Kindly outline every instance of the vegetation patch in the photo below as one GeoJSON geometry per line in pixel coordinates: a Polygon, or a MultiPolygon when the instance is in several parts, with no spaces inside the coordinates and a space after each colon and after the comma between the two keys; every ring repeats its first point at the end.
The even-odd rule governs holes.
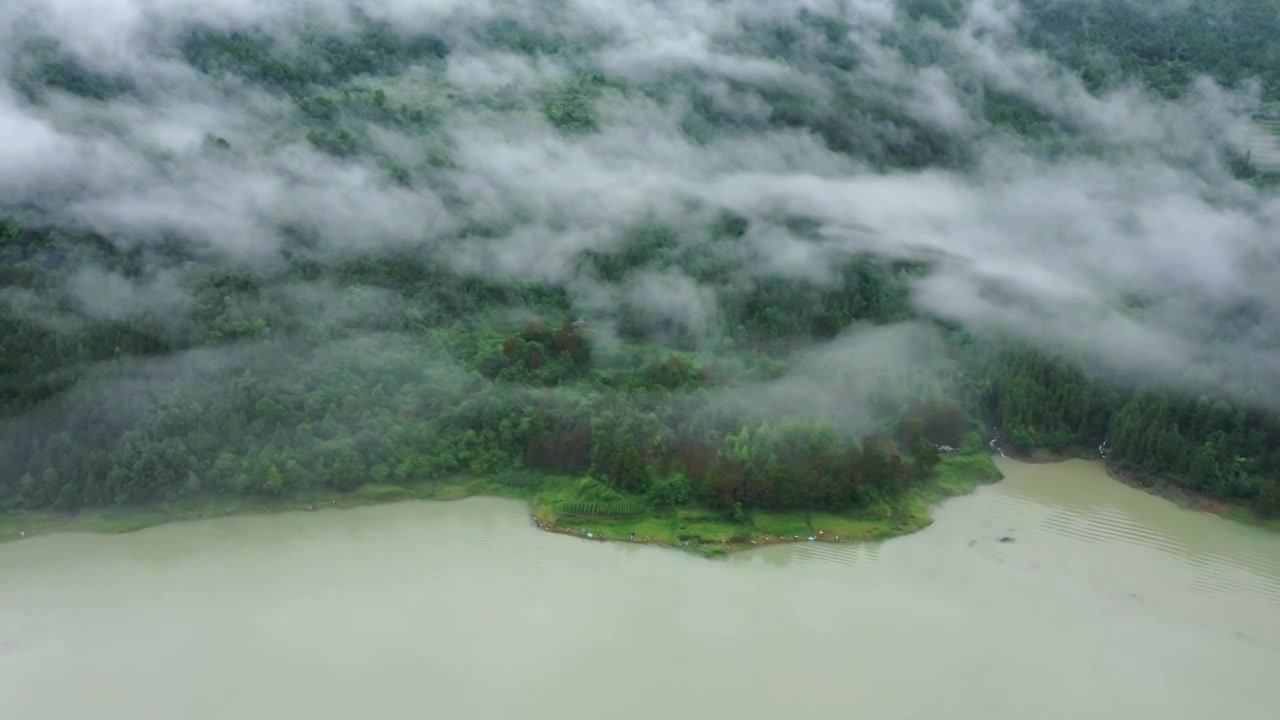
{"type": "Polygon", "coordinates": [[[920,530],[932,522],[928,507],[946,498],[967,493],[981,484],[997,481],[1002,475],[985,453],[969,454],[956,453],[941,460],[935,471],[893,503],[882,503],[847,512],[777,511],[726,512],[707,507],[644,505],[637,501],[612,500],[635,512],[627,516],[581,512],[600,500],[580,500],[580,495],[597,496],[611,492],[590,478],[577,479],[561,478],[549,483],[532,499],[535,522],[545,530],[596,540],[616,540],[673,547],[710,557],[767,544],[794,542],[854,542],[887,539],[920,530]]]}

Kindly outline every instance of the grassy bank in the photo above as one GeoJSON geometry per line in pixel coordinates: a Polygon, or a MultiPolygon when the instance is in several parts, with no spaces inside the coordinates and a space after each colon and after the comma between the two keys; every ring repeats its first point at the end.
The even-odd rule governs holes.
{"type": "Polygon", "coordinates": [[[304,494],[283,498],[199,497],[144,507],[83,510],[76,513],[31,512],[0,515],[0,541],[60,532],[125,533],[170,522],[231,516],[346,508],[410,500],[456,500],[474,496],[494,496],[529,500],[536,525],[545,530],[603,540],[620,540],[679,548],[710,557],[763,544],[803,541],[848,542],[885,539],[917,531],[931,524],[930,506],[948,497],[970,493],[978,485],[1000,480],[1001,474],[986,454],[944,456],[933,479],[915,488],[899,501],[847,515],[817,512],[750,512],[736,521],[719,512],[693,507],[647,509],[639,499],[614,495],[601,500],[599,484],[579,478],[536,474],[497,478],[455,478],[412,485],[366,485],[353,492],[304,494]],[[595,510],[596,514],[577,514],[573,511],[595,510]],[[616,510],[628,515],[609,515],[616,510]]]}
{"type": "Polygon", "coordinates": [[[978,485],[998,481],[1002,475],[986,454],[945,455],[934,478],[910,492],[898,502],[847,514],[816,512],[748,512],[738,521],[719,512],[690,507],[649,510],[630,516],[582,515],[561,511],[581,493],[576,480],[543,488],[533,497],[533,513],[538,526],[546,530],[599,540],[619,540],[678,548],[710,557],[765,544],[796,542],[850,542],[885,539],[915,532],[931,524],[930,506],[944,499],[972,492],[978,485]]]}
{"type": "Polygon", "coordinates": [[[505,483],[496,480],[460,477],[408,486],[368,484],[350,493],[301,493],[283,497],[201,496],[145,506],[87,509],[72,513],[36,511],[0,514],[0,542],[46,534],[79,532],[113,534],[132,532],[167,523],[220,517],[314,511],[383,504],[407,500],[453,500],[479,495],[531,499],[534,492],[519,482],[505,483]]]}

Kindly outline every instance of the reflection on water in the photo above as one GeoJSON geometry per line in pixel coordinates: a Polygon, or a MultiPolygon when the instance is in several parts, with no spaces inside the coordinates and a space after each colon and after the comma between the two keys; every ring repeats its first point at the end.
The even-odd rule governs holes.
{"type": "Polygon", "coordinates": [[[56,535],[0,546],[0,703],[6,718],[368,718],[562,718],[594,713],[624,720],[659,715],[755,718],[873,716],[911,718],[1273,718],[1280,693],[1280,536],[1184,510],[1108,479],[1098,464],[1079,462],[1035,466],[1000,460],[1008,479],[938,507],[934,526],[909,537],[860,545],[803,544],[768,547],[715,562],[652,547],[597,543],[536,531],[521,503],[488,498],[170,525],[124,536],[56,535]]]}

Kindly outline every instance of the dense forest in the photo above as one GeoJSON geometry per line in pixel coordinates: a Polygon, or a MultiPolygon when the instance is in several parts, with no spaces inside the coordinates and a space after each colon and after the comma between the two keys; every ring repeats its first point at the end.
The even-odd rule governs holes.
{"type": "MultiPolygon", "coordinates": [[[[527,486],[544,473],[593,477],[621,495],[655,507],[692,504],[721,511],[812,509],[851,511],[892,502],[928,479],[944,453],[984,453],[995,432],[1015,451],[1105,447],[1109,461],[1206,495],[1280,515],[1280,434],[1272,373],[1244,374],[1235,357],[1267,357],[1278,337],[1271,307],[1231,301],[1193,338],[1220,350],[1204,363],[1150,373],[1104,361],[1038,329],[973,324],[921,299],[950,270],[946,250],[916,253],[832,222],[814,191],[780,203],[754,190],[784,176],[963,177],[989,171],[995,151],[1046,168],[1075,158],[1156,163],[1198,175],[1212,202],[1265,207],[1280,175],[1267,147],[1226,143],[1209,127],[1201,144],[1166,142],[1143,155],[1085,110],[1127,97],[1157,117],[1197,115],[1185,102],[1211,82],[1230,117],[1266,136],[1280,98],[1276,3],[1238,0],[1210,4],[1026,0],[995,22],[991,2],[900,0],[891,20],[861,18],[837,1],[754,15],[732,3],[688,3],[689,20],[708,35],[699,47],[661,51],[635,27],[674,33],[686,19],[664,4],[638,3],[615,23],[583,20],[572,3],[514,4],[511,14],[459,13],[410,24],[357,9],[343,22],[177,17],[141,35],[138,63],[96,56],[57,22],[15,24],[22,41],[7,43],[5,112],[68,140],[0,183],[0,510],[139,505],[205,494],[284,496],[320,487],[344,491],[469,473],[527,486]],[[1047,68],[1060,94],[1000,70],[1013,66],[1047,68]],[[952,113],[925,102],[935,80],[955,99],[952,113]],[[735,182],[700,188],[721,174],[735,182]]],[[[1139,286],[1113,306],[1134,327],[1166,320],[1171,300],[1139,286]]]]}

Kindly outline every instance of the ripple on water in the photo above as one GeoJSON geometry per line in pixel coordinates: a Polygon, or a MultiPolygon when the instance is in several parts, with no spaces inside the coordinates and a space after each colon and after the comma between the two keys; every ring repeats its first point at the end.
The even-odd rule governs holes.
{"type": "Polygon", "coordinates": [[[879,544],[874,542],[850,544],[820,543],[802,543],[793,548],[792,563],[796,566],[837,565],[849,567],[876,563],[879,559],[879,544]]]}
{"type": "Polygon", "coordinates": [[[1187,588],[1200,595],[1211,597],[1233,592],[1262,596],[1275,604],[1280,604],[1280,582],[1275,576],[1241,564],[1223,556],[1211,553],[1206,553],[1192,559],[1197,572],[1187,588]]]}
{"type": "Polygon", "coordinates": [[[508,518],[504,516],[503,521],[494,523],[462,541],[470,547],[467,554],[470,558],[483,557],[485,561],[500,564],[509,569],[512,574],[527,578],[544,577],[555,573],[564,563],[564,548],[559,543],[586,542],[578,538],[559,534],[548,533],[533,526],[527,515],[514,513],[508,518]]]}
{"type": "MultiPolygon", "coordinates": [[[[1235,560],[1226,560],[1234,565],[1243,569],[1256,578],[1261,587],[1265,588],[1265,593],[1272,599],[1280,603],[1280,557],[1251,550],[1241,552],[1235,560]]],[[[1216,558],[1222,558],[1222,555],[1212,554],[1216,558]]]]}
{"type": "Polygon", "coordinates": [[[1095,544],[1109,542],[1151,549],[1172,557],[1187,557],[1187,546],[1176,539],[1136,521],[1128,515],[1110,508],[1098,507],[1088,510],[1060,509],[1046,517],[1043,523],[1044,527],[1059,534],[1095,544]]]}
{"type": "Polygon", "coordinates": [[[1016,495],[1004,493],[992,493],[987,496],[989,502],[983,504],[978,514],[982,525],[989,528],[1005,530],[1013,530],[1015,525],[1025,522],[1026,518],[1042,513],[1044,508],[1043,503],[1016,495]]]}
{"type": "Polygon", "coordinates": [[[989,525],[1001,525],[1011,530],[1031,517],[1040,516],[1034,526],[1050,534],[1100,547],[1115,546],[1149,550],[1182,563],[1192,573],[1185,585],[1189,591],[1204,597],[1212,597],[1234,592],[1261,597],[1280,604],[1280,570],[1275,559],[1250,549],[1243,549],[1235,558],[1211,551],[1195,550],[1179,539],[1155,528],[1128,513],[1113,507],[1102,505],[1073,507],[1057,505],[1048,506],[1033,499],[1011,494],[995,495],[988,513],[989,525]]]}
{"type": "MultiPolygon", "coordinates": [[[[527,537],[517,538],[517,528],[510,525],[505,525],[488,528],[471,539],[475,546],[481,549],[485,555],[505,557],[514,549],[527,541],[527,537]]],[[[518,530],[525,530],[521,526],[518,530]]]]}

